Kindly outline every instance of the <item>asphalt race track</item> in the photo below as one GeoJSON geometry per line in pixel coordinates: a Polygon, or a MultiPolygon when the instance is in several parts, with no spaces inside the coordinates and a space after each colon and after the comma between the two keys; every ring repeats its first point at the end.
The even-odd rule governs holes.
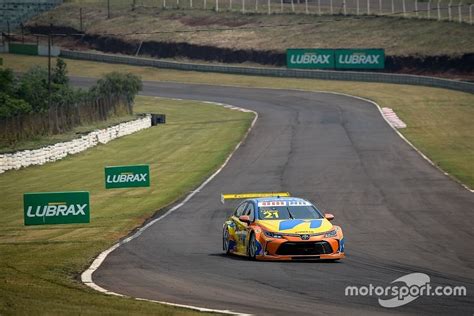
{"type": "MultiPolygon", "coordinates": [[[[244,143],[220,174],[184,206],[152,226],[140,236],[111,253],[92,277],[97,284],[111,291],[136,297],[261,315],[378,314],[433,314],[472,315],[474,311],[474,195],[433,167],[400,138],[386,123],[374,105],[351,97],[322,93],[145,82],[143,94],[148,95],[221,102],[254,110],[259,113],[259,120],[244,143]],[[321,209],[335,214],[335,223],[344,227],[347,259],[336,263],[308,262],[254,262],[239,258],[224,256],[222,252],[222,224],[236,203],[220,204],[220,192],[290,191],[293,195],[310,199],[321,209]],[[404,306],[390,309],[379,306],[376,296],[344,296],[346,286],[387,286],[396,279],[414,271],[430,275],[432,285],[466,286],[468,296],[452,297],[423,296],[404,306]]],[[[90,80],[75,78],[77,84],[89,84],[90,80]]]]}

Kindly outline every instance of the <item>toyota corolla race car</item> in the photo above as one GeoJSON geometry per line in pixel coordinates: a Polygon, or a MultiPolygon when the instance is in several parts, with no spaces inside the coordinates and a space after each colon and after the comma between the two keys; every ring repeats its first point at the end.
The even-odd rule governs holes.
{"type": "Polygon", "coordinates": [[[288,192],[279,193],[260,193],[222,194],[222,202],[228,199],[245,199],[223,225],[223,249],[226,254],[233,254],[247,256],[251,259],[264,260],[287,260],[310,259],[338,260],[344,257],[344,239],[342,229],[330,223],[334,216],[327,213],[323,215],[315,206],[306,200],[290,196],[288,192]]]}

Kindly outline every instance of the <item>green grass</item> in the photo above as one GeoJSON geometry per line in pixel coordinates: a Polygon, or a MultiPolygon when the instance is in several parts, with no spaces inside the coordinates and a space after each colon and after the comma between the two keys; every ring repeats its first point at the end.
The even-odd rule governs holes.
{"type": "MultiPolygon", "coordinates": [[[[456,55],[474,52],[474,27],[466,23],[440,22],[434,20],[380,16],[323,16],[299,14],[252,14],[244,15],[238,12],[222,12],[216,13],[210,10],[161,10],[161,1],[147,1],[146,5],[154,4],[155,8],[139,7],[134,11],[130,11],[130,1],[112,1],[112,18],[107,20],[107,12],[104,1],[79,0],[62,5],[31,20],[28,25],[48,25],[52,23],[57,26],[67,26],[80,29],[79,7],[83,7],[83,29],[90,34],[111,34],[122,39],[134,42],[147,41],[181,42],[237,49],[277,50],[282,52],[292,47],[345,48],[365,48],[369,47],[384,48],[387,54],[400,56],[413,55],[456,55]]],[[[247,1],[248,9],[253,10],[255,2],[247,1]]],[[[221,8],[226,11],[228,0],[221,2],[221,8]]],[[[210,9],[216,1],[207,0],[210,9]]],[[[168,5],[175,5],[177,1],[167,0],[168,5]]],[[[182,5],[188,5],[188,1],[181,0],[182,5]]],[[[237,6],[240,1],[233,1],[237,6]]]]}
{"type": "MultiPolygon", "coordinates": [[[[193,83],[205,83],[217,85],[232,85],[256,88],[261,87],[291,89],[301,89],[311,91],[330,91],[346,93],[367,98],[377,102],[380,106],[394,109],[401,119],[408,123],[408,128],[400,130],[408,139],[440,167],[468,186],[474,189],[474,123],[474,95],[450,90],[416,86],[375,83],[332,81],[264,77],[179,71],[124,65],[120,65],[120,71],[136,73],[145,80],[186,82],[193,83]]],[[[116,65],[74,60],[67,60],[68,68],[72,75],[98,77],[118,67],[116,65]]],[[[47,63],[45,58],[4,54],[0,54],[4,59],[4,66],[22,71],[35,64],[47,63]]]]}
{"type": "Polygon", "coordinates": [[[189,315],[198,313],[151,303],[137,301],[99,294],[78,282],[79,273],[87,267],[93,257],[142,223],[156,211],[175,201],[197,186],[221,164],[244,134],[253,118],[252,114],[229,110],[218,106],[188,101],[177,101],[147,97],[138,97],[135,111],[163,113],[167,115],[167,123],[121,138],[54,163],[4,173],[0,175],[0,186],[2,194],[0,201],[0,303],[0,314],[64,314],[136,314],[189,315]],[[40,226],[23,226],[22,192],[62,191],[85,190],[91,192],[91,224],[40,226]],[[152,187],[145,188],[104,190],[103,168],[107,165],[122,165],[140,163],[150,164],[152,187]]]}

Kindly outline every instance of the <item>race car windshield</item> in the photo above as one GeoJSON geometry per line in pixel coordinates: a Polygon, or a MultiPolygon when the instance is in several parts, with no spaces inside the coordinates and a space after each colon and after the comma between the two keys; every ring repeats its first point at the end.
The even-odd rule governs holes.
{"type": "Polygon", "coordinates": [[[259,219],[266,220],[296,219],[322,219],[323,217],[321,213],[317,209],[312,206],[270,206],[268,207],[260,207],[258,211],[259,219]]]}

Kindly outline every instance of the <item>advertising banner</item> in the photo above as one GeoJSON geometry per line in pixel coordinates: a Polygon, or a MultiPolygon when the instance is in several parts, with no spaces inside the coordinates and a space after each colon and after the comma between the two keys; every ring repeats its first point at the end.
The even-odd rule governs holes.
{"type": "Polygon", "coordinates": [[[150,173],[148,165],[132,165],[130,166],[113,166],[105,168],[105,185],[106,189],[119,188],[142,187],[150,187],[150,173]]]}
{"type": "Polygon", "coordinates": [[[24,196],[24,225],[66,224],[77,223],[90,223],[90,207],[89,192],[77,191],[79,192],[55,192],[25,193],[24,196]]]}
{"type": "Polygon", "coordinates": [[[287,68],[312,69],[330,69],[334,68],[334,50],[330,49],[287,49],[287,68]]]}
{"type": "Polygon", "coordinates": [[[351,69],[358,70],[369,69],[383,69],[385,65],[385,55],[383,49],[287,49],[287,68],[304,69],[351,69]]]}
{"type": "Polygon", "coordinates": [[[336,69],[383,69],[385,65],[385,55],[383,49],[339,49],[335,51],[335,63],[336,69]]]}

